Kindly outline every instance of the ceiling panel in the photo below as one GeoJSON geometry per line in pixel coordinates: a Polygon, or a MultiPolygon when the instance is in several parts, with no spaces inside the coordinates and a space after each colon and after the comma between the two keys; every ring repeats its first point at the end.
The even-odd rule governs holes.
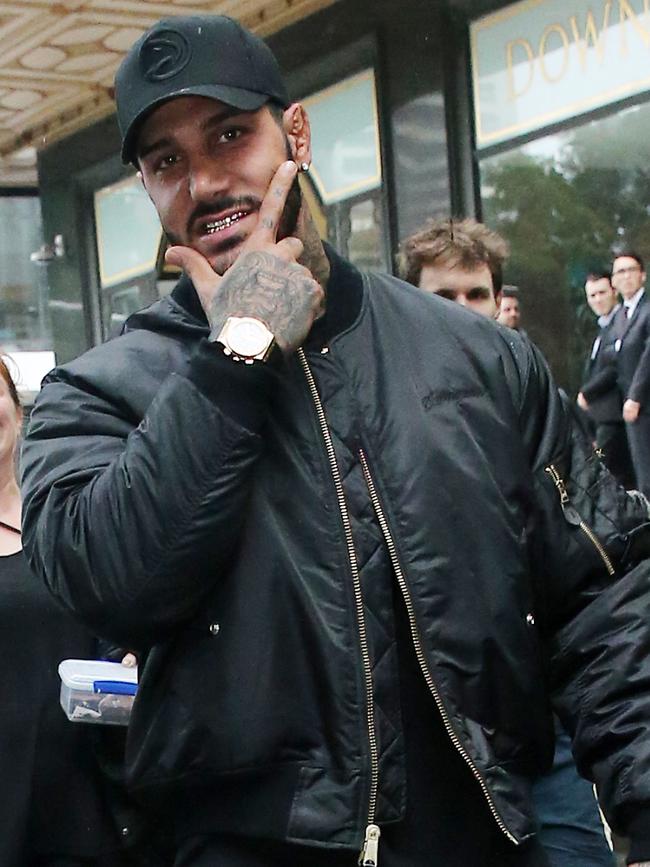
{"type": "Polygon", "coordinates": [[[221,13],[231,15],[262,36],[268,35],[336,1],[334,0],[149,0],[19,0],[13,3],[0,3],[0,43],[3,47],[0,57],[0,186],[35,184],[35,151],[109,114],[114,110],[111,93],[114,73],[125,52],[141,33],[161,17],[177,14],[221,13]]]}

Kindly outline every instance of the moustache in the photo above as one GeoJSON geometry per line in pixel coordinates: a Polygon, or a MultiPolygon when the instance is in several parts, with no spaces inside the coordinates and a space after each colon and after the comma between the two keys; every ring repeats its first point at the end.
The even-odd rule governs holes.
{"type": "Polygon", "coordinates": [[[216,198],[210,202],[203,202],[197,205],[189,217],[187,223],[187,233],[190,234],[193,227],[197,222],[205,218],[227,210],[247,210],[251,211],[258,210],[261,205],[261,200],[254,196],[247,195],[238,197],[225,196],[216,198]]]}

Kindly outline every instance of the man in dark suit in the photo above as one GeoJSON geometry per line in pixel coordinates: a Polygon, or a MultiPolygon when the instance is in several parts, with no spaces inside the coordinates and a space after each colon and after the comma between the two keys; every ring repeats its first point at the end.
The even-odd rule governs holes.
{"type": "Polygon", "coordinates": [[[496,318],[499,323],[505,326],[524,333],[520,327],[521,321],[521,312],[519,300],[519,292],[518,287],[511,285],[504,285],[502,288],[499,307],[496,318]]]}
{"type": "Polygon", "coordinates": [[[634,251],[625,251],[615,257],[612,272],[612,285],[622,295],[623,307],[616,316],[616,327],[620,329],[620,336],[617,340],[617,358],[618,382],[623,400],[623,413],[638,489],[650,497],[650,306],[645,291],[646,274],[642,258],[634,251]]]}
{"type": "Polygon", "coordinates": [[[626,488],[634,488],[636,484],[627,439],[626,429],[622,416],[622,401],[617,382],[616,349],[620,323],[616,316],[621,307],[617,291],[611,284],[611,271],[604,270],[590,273],[587,277],[585,285],[586,300],[591,310],[598,318],[598,331],[585,364],[583,384],[577,397],[577,403],[589,416],[595,427],[595,442],[604,454],[604,460],[610,470],[626,488]]]}

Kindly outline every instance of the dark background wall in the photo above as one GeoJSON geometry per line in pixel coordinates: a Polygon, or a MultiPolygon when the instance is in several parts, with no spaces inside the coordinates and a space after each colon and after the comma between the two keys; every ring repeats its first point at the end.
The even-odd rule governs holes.
{"type": "Polygon", "coordinates": [[[269,41],[286,72],[292,95],[297,97],[326,86],[369,65],[376,66],[384,154],[385,186],[392,246],[416,229],[429,215],[450,213],[451,199],[445,114],[444,81],[445,60],[454,31],[441,3],[419,0],[396,3],[392,0],[376,0],[371,4],[342,1],[271,37],[269,41]]]}
{"type": "Polygon", "coordinates": [[[93,189],[116,180],[126,173],[119,160],[120,140],[115,118],[110,117],[39,152],[38,164],[44,237],[49,238],[62,233],[66,246],[66,256],[47,265],[51,305],[52,328],[57,362],[64,362],[76,356],[98,341],[97,327],[99,302],[96,261],[94,246],[93,189]]]}

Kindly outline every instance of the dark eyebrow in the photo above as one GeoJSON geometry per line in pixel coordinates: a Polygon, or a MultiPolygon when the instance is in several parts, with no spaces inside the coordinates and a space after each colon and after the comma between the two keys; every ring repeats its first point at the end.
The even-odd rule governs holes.
{"type": "Polygon", "coordinates": [[[141,160],[154,151],[172,146],[172,139],[163,137],[146,146],[141,147],[136,155],[136,160],[141,160]]]}
{"type": "Polygon", "coordinates": [[[248,115],[255,113],[230,106],[224,106],[217,111],[203,122],[202,127],[203,130],[207,130],[222,123],[232,117],[245,114],[248,115]]]}
{"type": "MultiPolygon", "coordinates": [[[[251,114],[254,112],[250,112],[230,106],[224,106],[217,110],[201,124],[202,131],[207,131],[232,117],[244,114],[251,114]]],[[[158,150],[174,146],[174,136],[165,135],[147,145],[142,146],[137,154],[137,159],[142,160],[151,153],[158,150]]]]}

